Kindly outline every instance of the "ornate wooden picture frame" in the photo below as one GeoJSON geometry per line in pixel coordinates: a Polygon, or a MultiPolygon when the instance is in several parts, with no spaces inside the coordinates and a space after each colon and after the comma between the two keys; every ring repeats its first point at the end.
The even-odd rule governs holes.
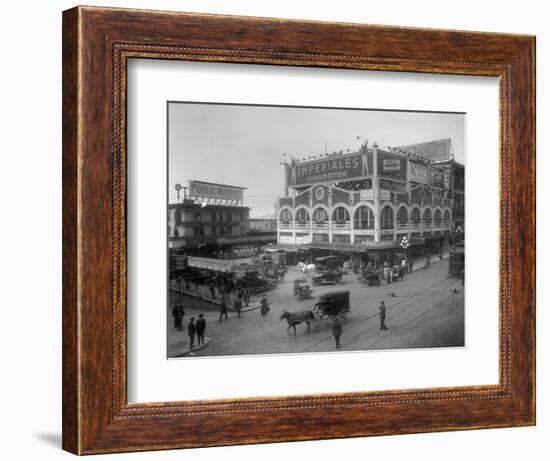
{"type": "Polygon", "coordinates": [[[318,439],[531,425],[535,424],[535,38],[528,36],[329,23],[85,7],[79,7],[63,12],[63,449],[78,454],[86,454],[318,439]],[[139,404],[127,402],[126,297],[126,65],[130,58],[260,64],[498,77],[500,92],[500,306],[499,385],[353,393],[196,401],[185,401],[139,404]]]}

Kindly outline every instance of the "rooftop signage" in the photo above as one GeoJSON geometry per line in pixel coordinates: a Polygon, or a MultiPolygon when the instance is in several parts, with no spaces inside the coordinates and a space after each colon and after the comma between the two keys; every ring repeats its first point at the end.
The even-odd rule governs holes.
{"type": "Polygon", "coordinates": [[[369,175],[372,170],[372,153],[368,159],[364,152],[357,152],[350,154],[334,155],[302,163],[293,160],[289,167],[290,171],[290,186],[292,187],[308,185],[321,182],[335,182],[361,178],[369,175]]]}
{"type": "Polygon", "coordinates": [[[243,202],[243,192],[244,188],[240,187],[192,180],[189,183],[189,196],[199,199],[210,199],[219,200],[236,201],[243,202]]]}

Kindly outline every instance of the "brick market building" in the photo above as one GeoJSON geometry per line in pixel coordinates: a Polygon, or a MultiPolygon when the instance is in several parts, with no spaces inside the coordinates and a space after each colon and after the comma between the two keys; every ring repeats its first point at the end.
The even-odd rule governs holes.
{"type": "Polygon", "coordinates": [[[249,257],[257,254],[262,245],[276,241],[276,231],[251,233],[249,213],[251,209],[243,204],[243,191],[242,187],[195,181],[190,181],[189,187],[184,189],[189,190],[181,203],[172,203],[168,205],[168,243],[170,251],[176,251],[189,255],[210,257],[227,258],[249,257]]]}

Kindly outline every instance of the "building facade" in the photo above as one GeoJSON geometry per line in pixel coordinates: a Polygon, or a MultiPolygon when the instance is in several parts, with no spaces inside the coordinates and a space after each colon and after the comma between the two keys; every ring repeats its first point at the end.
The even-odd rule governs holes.
{"type": "Polygon", "coordinates": [[[169,236],[171,247],[188,246],[197,243],[203,243],[216,242],[223,238],[246,235],[249,231],[249,208],[240,206],[203,205],[187,198],[183,203],[170,204],[168,208],[168,216],[169,236]]]}
{"type": "Polygon", "coordinates": [[[399,249],[402,239],[406,236],[409,244],[437,250],[455,231],[455,225],[459,222],[464,230],[464,167],[453,159],[450,140],[435,141],[448,146],[446,155],[431,158],[427,148],[429,144],[382,149],[375,144],[370,148],[366,144],[357,152],[346,154],[335,154],[302,162],[293,159],[290,164],[285,164],[285,193],[277,202],[277,242],[282,245],[306,245],[312,248],[358,252],[383,253],[393,249],[399,249]]]}
{"type": "Polygon", "coordinates": [[[242,192],[245,188],[195,181],[190,181],[188,188],[179,188],[189,190],[189,195],[184,197],[181,203],[173,203],[168,205],[168,245],[170,250],[189,255],[223,258],[243,258],[255,255],[264,244],[276,242],[276,231],[251,233],[249,213],[250,209],[243,205],[243,197],[242,192]]]}

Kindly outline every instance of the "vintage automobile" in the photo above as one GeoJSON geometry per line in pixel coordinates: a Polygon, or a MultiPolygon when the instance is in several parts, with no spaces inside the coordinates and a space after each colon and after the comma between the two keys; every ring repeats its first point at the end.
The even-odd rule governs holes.
{"type": "Polygon", "coordinates": [[[323,272],[320,272],[312,277],[312,284],[315,286],[323,284],[332,284],[339,285],[343,283],[342,276],[343,274],[339,271],[327,271],[323,272]]]}
{"type": "Polygon", "coordinates": [[[371,271],[365,271],[361,274],[358,276],[358,280],[362,283],[366,284],[368,286],[376,285],[380,285],[381,281],[381,272],[378,270],[373,270],[371,271]]]}
{"type": "Polygon", "coordinates": [[[260,275],[256,272],[247,272],[241,275],[238,279],[238,283],[245,286],[249,289],[252,294],[257,293],[263,292],[277,287],[277,281],[275,278],[267,277],[260,275]]]}

